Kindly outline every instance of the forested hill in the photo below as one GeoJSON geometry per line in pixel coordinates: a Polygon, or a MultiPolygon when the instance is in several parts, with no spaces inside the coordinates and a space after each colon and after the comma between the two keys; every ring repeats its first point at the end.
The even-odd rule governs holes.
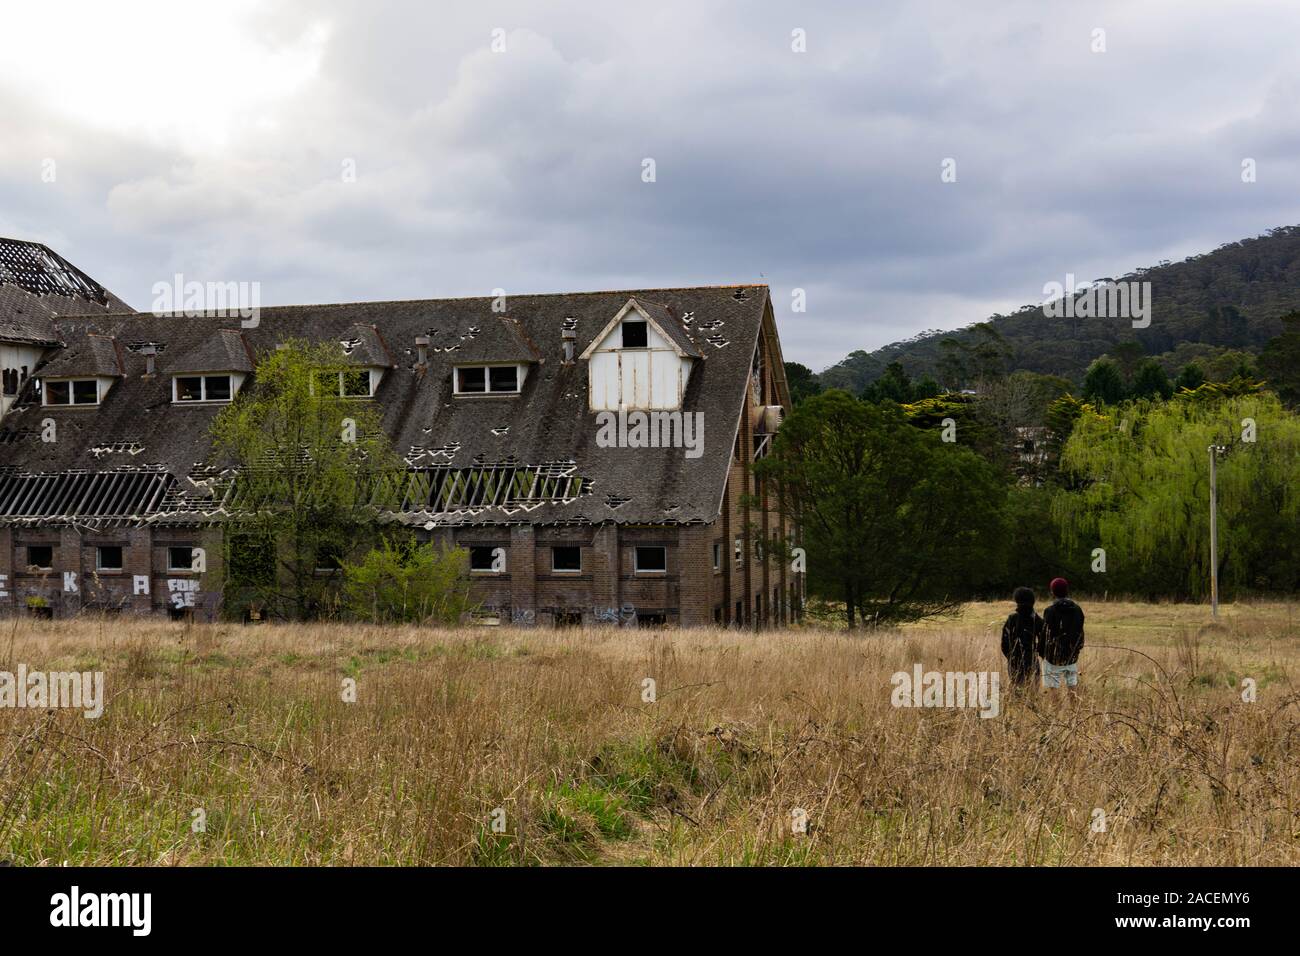
{"type": "Polygon", "coordinates": [[[944,354],[960,351],[940,343],[953,338],[972,350],[997,340],[979,327],[992,328],[1003,340],[997,348],[1005,348],[1005,371],[1026,370],[1080,381],[1090,363],[1122,342],[1136,340],[1149,356],[1156,357],[1171,375],[1189,361],[1235,360],[1239,353],[1255,353],[1281,331],[1280,316],[1300,307],[1300,225],[1275,229],[1263,236],[1226,244],[1211,252],[1176,263],[1164,262],[1114,280],[1151,282],[1152,308],[1150,326],[1135,330],[1127,319],[1048,317],[1040,305],[1027,306],[1011,315],[998,315],[956,331],[930,331],[872,352],[856,351],[818,376],[822,386],[844,388],[856,394],[881,375],[887,364],[896,360],[914,380],[929,374],[947,387],[955,387],[952,359],[944,366],[944,354]]]}

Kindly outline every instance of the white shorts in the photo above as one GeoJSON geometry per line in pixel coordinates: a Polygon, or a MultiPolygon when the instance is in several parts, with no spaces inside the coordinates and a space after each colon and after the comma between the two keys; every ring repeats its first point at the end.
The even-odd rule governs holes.
{"type": "Polygon", "coordinates": [[[1042,687],[1047,688],[1057,688],[1062,686],[1063,682],[1065,686],[1073,687],[1078,685],[1078,662],[1068,665],[1054,665],[1045,660],[1041,660],[1042,672],[1042,687]]]}

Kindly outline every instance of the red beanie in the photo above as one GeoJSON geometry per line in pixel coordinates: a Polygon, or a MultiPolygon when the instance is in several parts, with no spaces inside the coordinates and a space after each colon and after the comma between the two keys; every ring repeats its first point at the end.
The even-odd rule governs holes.
{"type": "Polygon", "coordinates": [[[1065,578],[1057,577],[1052,580],[1049,586],[1050,591],[1055,597],[1060,598],[1067,596],[1069,589],[1069,585],[1065,578]]]}

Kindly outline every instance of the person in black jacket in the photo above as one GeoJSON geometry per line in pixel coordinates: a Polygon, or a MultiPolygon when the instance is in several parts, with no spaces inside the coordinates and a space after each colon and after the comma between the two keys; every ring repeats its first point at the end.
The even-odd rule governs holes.
{"type": "Polygon", "coordinates": [[[1035,595],[1032,589],[1020,586],[1013,595],[1017,610],[1007,618],[1002,631],[1001,650],[1007,661],[1008,676],[1013,687],[1028,686],[1039,674],[1037,650],[1045,629],[1045,621],[1034,611],[1035,595]]]}
{"type": "Polygon", "coordinates": [[[1084,612],[1069,596],[1069,586],[1066,580],[1058,577],[1051,582],[1050,589],[1055,599],[1045,610],[1043,617],[1046,626],[1043,635],[1039,640],[1038,651],[1042,659],[1042,682],[1045,689],[1065,686],[1072,699],[1078,683],[1078,659],[1084,644],[1084,612]]]}

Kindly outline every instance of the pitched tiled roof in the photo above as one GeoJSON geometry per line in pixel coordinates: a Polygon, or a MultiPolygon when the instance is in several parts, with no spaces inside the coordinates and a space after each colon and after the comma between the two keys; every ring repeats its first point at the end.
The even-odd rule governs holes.
{"type": "Polygon", "coordinates": [[[196,336],[191,336],[191,345],[180,354],[174,353],[166,364],[168,373],[219,372],[223,371],[252,372],[255,367],[250,345],[240,330],[223,328],[212,332],[205,329],[196,336]]]}
{"type": "MultiPolygon", "coordinates": [[[[754,352],[770,299],[766,285],[509,296],[506,313],[493,312],[493,298],[479,298],[261,308],[257,327],[233,331],[232,319],[135,314],[59,319],[58,333],[69,340],[92,331],[118,340],[126,376],[94,411],[19,406],[0,423],[0,476],[126,471],[168,474],[171,478],[165,502],[141,518],[154,521],[178,520],[177,507],[214,511],[218,504],[201,500],[211,487],[209,426],[222,406],[172,404],[169,376],[210,351],[229,357],[240,336],[256,357],[291,337],[339,343],[357,340],[359,327],[374,330],[379,343],[360,343],[354,351],[385,348],[393,360],[374,397],[394,446],[425,483],[412,491],[405,520],[414,523],[665,523],[710,521],[718,516],[754,352]],[[688,459],[681,448],[609,448],[598,445],[596,415],[588,409],[587,363],[564,363],[562,329],[573,329],[579,355],[631,298],[661,308],[699,352],[684,398],[683,412],[703,414],[703,455],[688,459]],[[519,396],[453,396],[453,366],[468,361],[528,361],[531,367],[519,396]],[[58,420],[59,442],[39,441],[44,416],[58,420]],[[156,376],[144,376],[146,344],[157,348],[156,376]],[[416,337],[430,336],[427,366],[419,368],[416,337]]],[[[212,369],[225,358],[204,362],[212,369]]]]}
{"type": "Polygon", "coordinates": [[[385,368],[396,368],[396,360],[376,327],[357,324],[348,329],[340,342],[347,364],[360,367],[385,368]]]}
{"type": "Polygon", "coordinates": [[[0,238],[0,340],[41,344],[58,343],[54,328],[55,318],[66,315],[123,313],[132,311],[128,305],[46,246],[36,243],[0,238]]]}
{"type": "Polygon", "coordinates": [[[44,378],[105,377],[122,377],[125,373],[120,347],[114,339],[101,334],[78,331],[69,338],[64,348],[59,350],[52,358],[40,367],[38,376],[44,378]]]}

